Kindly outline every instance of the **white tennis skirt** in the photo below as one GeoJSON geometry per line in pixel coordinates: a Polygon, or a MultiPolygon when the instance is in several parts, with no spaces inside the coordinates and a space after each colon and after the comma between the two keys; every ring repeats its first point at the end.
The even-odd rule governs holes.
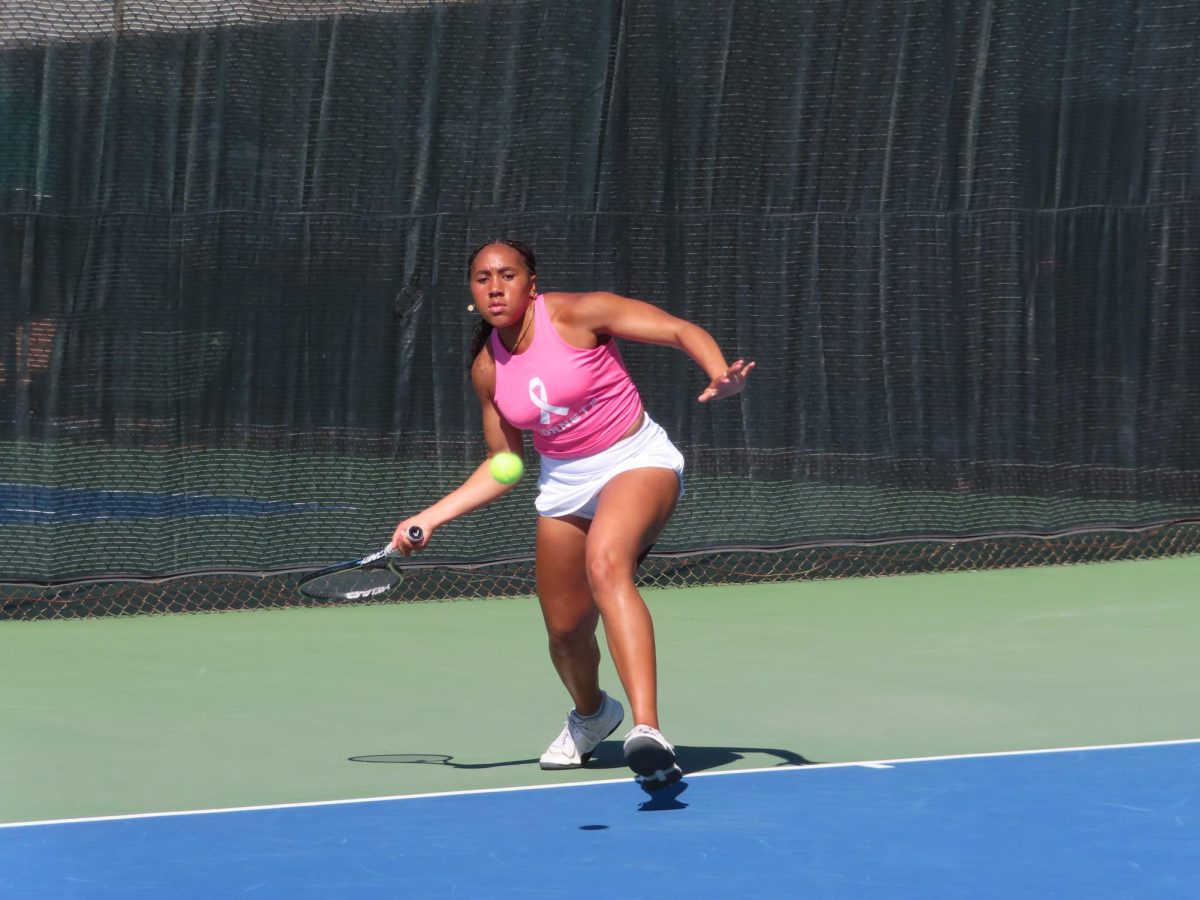
{"type": "Polygon", "coordinates": [[[593,455],[571,459],[540,458],[539,493],[534,504],[540,515],[550,517],[570,515],[593,519],[601,490],[610,479],[623,472],[640,468],[666,468],[675,472],[679,480],[680,496],[683,495],[683,456],[660,426],[645,413],[643,425],[633,434],[610,447],[593,455]]]}

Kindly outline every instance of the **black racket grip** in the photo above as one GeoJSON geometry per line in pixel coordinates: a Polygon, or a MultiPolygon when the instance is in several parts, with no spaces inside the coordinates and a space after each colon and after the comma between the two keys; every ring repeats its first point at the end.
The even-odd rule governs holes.
{"type": "Polygon", "coordinates": [[[424,535],[423,530],[421,527],[415,525],[409,527],[407,534],[410,540],[416,543],[420,543],[423,539],[424,535]]]}

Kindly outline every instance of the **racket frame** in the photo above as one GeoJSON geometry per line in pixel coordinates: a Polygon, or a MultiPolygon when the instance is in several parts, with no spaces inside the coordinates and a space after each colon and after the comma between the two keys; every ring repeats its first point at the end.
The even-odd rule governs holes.
{"type": "MultiPolygon", "coordinates": [[[[396,558],[401,556],[390,543],[384,548],[359,559],[336,564],[320,569],[305,576],[299,581],[297,588],[303,594],[313,599],[328,600],[354,600],[383,595],[394,589],[402,578],[402,574],[395,566],[396,558]],[[387,568],[396,578],[396,584],[382,589],[365,589],[343,597],[312,593],[305,589],[307,585],[341,572],[366,568],[387,568]],[[388,559],[387,564],[379,565],[380,560],[388,559]]],[[[407,535],[412,542],[417,543],[421,542],[424,536],[421,527],[413,525],[409,528],[407,535]]]]}

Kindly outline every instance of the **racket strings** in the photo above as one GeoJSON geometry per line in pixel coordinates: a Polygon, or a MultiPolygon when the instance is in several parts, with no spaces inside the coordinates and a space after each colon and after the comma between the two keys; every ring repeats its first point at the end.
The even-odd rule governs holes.
{"type": "Polygon", "coordinates": [[[317,577],[302,584],[300,589],[305,594],[313,598],[352,600],[378,596],[393,590],[401,581],[401,575],[390,565],[375,567],[365,567],[351,568],[317,577]]]}

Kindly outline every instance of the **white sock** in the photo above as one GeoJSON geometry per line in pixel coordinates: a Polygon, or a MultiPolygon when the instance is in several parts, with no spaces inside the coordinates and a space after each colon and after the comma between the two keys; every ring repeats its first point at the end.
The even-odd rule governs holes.
{"type": "Polygon", "coordinates": [[[577,710],[575,710],[575,714],[578,719],[582,721],[590,721],[595,719],[603,712],[607,695],[603,692],[601,692],[601,702],[597,710],[592,714],[586,716],[579,714],[577,710]]]}

